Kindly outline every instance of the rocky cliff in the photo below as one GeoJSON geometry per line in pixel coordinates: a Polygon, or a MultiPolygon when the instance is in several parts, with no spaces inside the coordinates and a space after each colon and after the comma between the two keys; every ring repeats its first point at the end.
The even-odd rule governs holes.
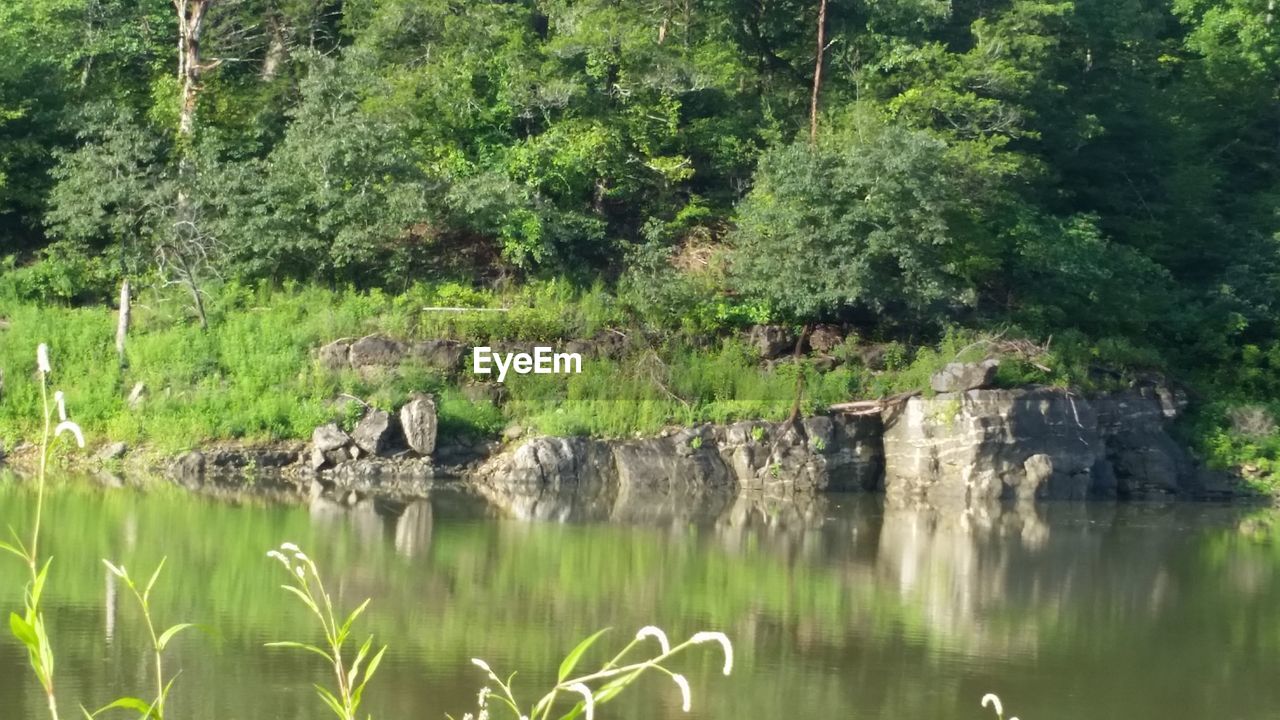
{"type": "Polygon", "coordinates": [[[472,478],[493,501],[525,517],[636,519],[640,515],[680,506],[704,512],[711,505],[731,503],[740,490],[764,490],[774,495],[803,495],[825,490],[878,490],[883,466],[880,419],[876,417],[820,416],[806,419],[794,427],[782,423],[742,422],[726,426],[704,425],[649,439],[618,441],[577,438],[544,437],[533,439],[484,463],[472,478]]]}
{"type": "Polygon", "coordinates": [[[706,497],[733,497],[741,490],[788,496],[828,490],[884,490],[891,500],[978,501],[1108,498],[1131,499],[1228,496],[1233,487],[1199,467],[1167,431],[1186,403],[1178,394],[1154,385],[1089,398],[1061,388],[977,389],[914,397],[884,409],[880,415],[837,415],[811,417],[795,425],[760,422],[700,426],[653,439],[620,441],[547,437],[533,439],[484,463],[474,476],[475,483],[501,505],[529,517],[626,517],[653,505],[706,503],[706,497]]]}
{"type": "Polygon", "coordinates": [[[1215,490],[1212,482],[1167,432],[1167,425],[1179,415],[1185,402],[1164,387],[1148,386],[1089,398],[1060,388],[984,389],[917,397],[884,412],[885,488],[888,496],[970,500],[1015,499],[1021,500],[1106,498],[1145,499],[1208,494],[1215,490]]]}

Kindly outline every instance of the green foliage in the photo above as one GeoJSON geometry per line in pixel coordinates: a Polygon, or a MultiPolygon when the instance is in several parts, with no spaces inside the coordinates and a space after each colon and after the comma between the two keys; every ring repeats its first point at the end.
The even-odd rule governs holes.
{"type": "Polygon", "coordinates": [[[124,709],[136,711],[140,720],[163,720],[165,713],[165,704],[175,678],[171,678],[166,682],[163,666],[163,655],[169,643],[181,633],[196,626],[190,623],[178,623],[158,632],[153,620],[151,594],[164,567],[166,561],[162,559],[145,584],[140,587],[128,573],[126,567],[102,560],[109,572],[125,585],[138,603],[149,635],[154,665],[155,696],[149,701],[134,697],[120,697],[91,714],[86,714],[90,719],[110,710],[124,709]]]}
{"type": "Polygon", "coordinates": [[[960,288],[949,266],[949,256],[970,254],[975,248],[954,232],[961,199],[952,194],[954,169],[948,167],[944,143],[926,133],[884,124],[860,114],[839,131],[827,133],[817,145],[798,142],[776,149],[762,158],[752,191],[740,208],[735,241],[734,283],[748,293],[766,300],[784,319],[821,318],[853,305],[878,311],[893,308],[915,313],[935,304],[959,300],[960,288]]]}
{"type": "MultiPolygon", "coordinates": [[[[1001,368],[1001,382],[1099,383],[1089,366],[1114,362],[1122,374],[1156,365],[1244,401],[1274,402],[1277,371],[1249,356],[1280,344],[1280,225],[1274,211],[1280,187],[1274,124],[1280,93],[1280,28],[1256,0],[947,3],[934,0],[831,4],[816,143],[802,141],[815,62],[813,2],[621,3],[598,0],[459,4],[438,0],[213,2],[205,19],[197,126],[192,138],[175,138],[178,87],[173,8],[154,0],[31,0],[0,8],[0,292],[5,315],[25,316],[24,302],[91,306],[101,312],[122,276],[139,286],[181,282],[190,298],[226,303],[217,285],[241,288],[293,280],[356,288],[341,303],[387,332],[481,339],[586,337],[604,327],[717,337],[752,323],[842,321],[887,344],[888,375],[873,390],[919,384],[910,347],[935,345],[949,326],[979,332],[1011,326],[1036,339],[1056,337],[1049,363],[1012,359],[1001,368]],[[415,305],[507,307],[508,312],[432,317],[406,311],[415,305]],[[1214,377],[1223,368],[1240,368],[1240,387],[1226,387],[1214,377]]],[[[167,335],[133,348],[162,420],[123,412],[104,346],[70,371],[88,378],[89,358],[103,368],[101,389],[79,390],[102,431],[129,437],[289,437],[328,412],[320,398],[337,389],[363,390],[360,379],[279,374],[300,358],[287,346],[268,372],[234,366],[226,342],[249,338],[250,322],[207,340],[184,334],[181,315],[162,308],[140,322],[167,335]],[[267,386],[298,391],[301,402],[259,399],[267,386]]],[[[736,408],[705,398],[704,386],[650,396],[638,386],[628,391],[646,428],[672,419],[773,411],[772,379],[736,408]]],[[[547,427],[629,427],[619,418],[594,420],[580,407],[547,427]]],[[[318,342],[318,327],[298,319],[271,329],[293,342],[318,342]]],[[[0,412],[32,407],[33,395],[11,374],[0,412]]],[[[459,411],[457,426],[495,427],[497,411],[459,411]]],[[[680,375],[679,348],[662,360],[680,375]]],[[[830,382],[868,389],[864,376],[830,382]]],[[[404,387],[378,389],[393,404],[404,387]]],[[[213,315],[239,318],[234,303],[213,315]]]]}
{"type": "Polygon", "coordinates": [[[292,641],[269,642],[267,647],[290,648],[305,651],[322,657],[333,669],[337,685],[335,692],[319,685],[314,686],[317,694],[329,709],[341,720],[357,720],[365,689],[368,683],[374,676],[386,651],[386,645],[373,652],[373,636],[369,636],[360,646],[354,658],[344,656],[354,623],[369,605],[370,600],[366,600],[344,618],[336,614],[332,598],[326,589],[316,564],[294,544],[287,543],[267,554],[283,565],[288,575],[288,583],[281,586],[300,601],[320,623],[326,645],[322,648],[311,644],[292,641]]]}

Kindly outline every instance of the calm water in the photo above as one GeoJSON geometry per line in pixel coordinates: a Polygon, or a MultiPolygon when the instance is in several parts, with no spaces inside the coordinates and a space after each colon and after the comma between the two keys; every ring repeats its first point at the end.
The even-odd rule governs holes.
{"type": "MultiPolygon", "coordinates": [[[[142,493],[81,487],[60,488],[51,499],[46,549],[55,555],[48,608],[59,662],[63,708],[95,705],[149,687],[140,619],[128,597],[109,583],[99,558],[113,558],[140,574],[169,557],[156,602],[160,622],[196,621],[207,627],[175,642],[168,665],[181,671],[169,704],[172,719],[322,718],[309,683],[328,680],[312,657],[262,647],[267,640],[310,637],[305,618],[278,587],[283,570],[263,553],[286,539],[302,545],[321,562],[344,606],[374,598],[364,625],[392,648],[370,691],[369,709],[379,718],[438,718],[471,710],[483,678],[467,659],[482,656],[501,672],[520,670],[516,686],[531,697],[578,639],[605,625],[618,628],[613,648],[644,624],[658,623],[676,634],[719,628],[736,640],[738,665],[729,679],[718,676],[719,658],[709,651],[681,663],[694,686],[694,712],[684,717],[675,687],[654,681],[602,713],[615,718],[983,718],[977,699],[994,690],[1025,720],[1133,718],[1280,718],[1280,545],[1272,544],[1267,511],[1203,506],[1052,505],[1032,511],[957,515],[928,510],[888,510],[872,497],[833,497],[798,511],[743,502],[704,522],[669,522],[646,526],[539,523],[500,519],[475,502],[446,491],[406,508],[312,508],[253,501],[235,505],[170,491],[142,493]]],[[[23,656],[7,635],[0,639],[0,707],[5,718],[38,718],[42,703],[23,656]]],[[[7,482],[0,487],[0,524],[25,527],[31,496],[7,482]]],[[[17,607],[20,568],[0,564],[0,608],[17,607]]]]}

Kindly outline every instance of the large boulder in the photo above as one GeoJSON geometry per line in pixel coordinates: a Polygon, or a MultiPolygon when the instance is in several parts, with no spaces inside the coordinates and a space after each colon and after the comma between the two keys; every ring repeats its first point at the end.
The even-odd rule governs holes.
{"type": "Polygon", "coordinates": [[[811,350],[818,353],[829,353],[844,342],[845,335],[837,325],[821,324],[813,328],[809,336],[808,343],[811,350]]]}
{"type": "Polygon", "coordinates": [[[398,424],[393,416],[383,410],[369,409],[357,424],[352,434],[355,445],[366,454],[376,456],[385,454],[397,445],[398,424]]]}
{"type": "Polygon", "coordinates": [[[331,370],[340,370],[349,368],[351,364],[350,356],[352,343],[351,338],[341,338],[320,347],[317,351],[317,360],[322,367],[331,370]]]}
{"type": "Polygon", "coordinates": [[[429,456],[435,451],[437,436],[437,408],[433,397],[428,395],[417,395],[400,409],[399,419],[406,441],[410,449],[422,456],[429,456]]]}
{"type": "Polygon", "coordinates": [[[794,350],[797,339],[795,334],[791,329],[784,326],[772,325],[757,325],[750,329],[748,336],[748,341],[762,359],[774,359],[794,350]]]}
{"type": "Polygon", "coordinates": [[[359,339],[351,344],[349,356],[351,365],[356,368],[377,367],[393,367],[399,364],[404,356],[404,346],[399,342],[391,338],[381,335],[371,335],[359,339]]]}
{"type": "Polygon", "coordinates": [[[999,363],[996,359],[987,359],[980,363],[949,363],[940,371],[931,377],[930,385],[932,390],[939,393],[960,392],[989,387],[994,383],[999,363]]]}
{"type": "Polygon", "coordinates": [[[351,442],[351,437],[334,422],[314,428],[311,440],[312,446],[322,452],[326,452],[343,448],[351,442]]]}
{"type": "Polygon", "coordinates": [[[422,341],[415,343],[409,348],[408,356],[429,367],[452,373],[459,369],[463,356],[467,349],[463,344],[457,341],[445,339],[435,339],[422,341]]]}

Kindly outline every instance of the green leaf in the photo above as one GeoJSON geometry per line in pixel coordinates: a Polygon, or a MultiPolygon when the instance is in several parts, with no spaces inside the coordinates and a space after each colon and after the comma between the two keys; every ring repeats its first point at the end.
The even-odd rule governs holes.
{"type": "Polygon", "coordinates": [[[347,617],[339,632],[340,638],[345,636],[354,622],[364,611],[370,603],[371,598],[366,600],[347,617]]]}
{"type": "Polygon", "coordinates": [[[560,720],[573,720],[581,715],[585,709],[585,701],[579,701],[569,712],[562,716],[560,720]]]}
{"type": "Polygon", "coordinates": [[[11,632],[17,639],[30,649],[34,651],[38,646],[38,640],[34,629],[31,624],[15,613],[11,613],[9,619],[11,632]]]}
{"type": "Polygon", "coordinates": [[[603,685],[595,694],[595,700],[598,705],[602,704],[615,697],[623,690],[640,676],[650,666],[644,666],[626,675],[618,677],[603,685]]]}
{"type": "Polygon", "coordinates": [[[14,545],[6,542],[0,541],[0,550],[8,552],[21,559],[26,559],[26,554],[14,545]]]}
{"type": "Polygon", "coordinates": [[[326,659],[329,663],[333,663],[333,658],[325,651],[315,646],[307,644],[289,641],[280,641],[278,642],[270,642],[265,644],[266,647],[287,648],[299,649],[315,653],[326,659]]]}
{"type": "Polygon", "coordinates": [[[320,697],[337,716],[341,718],[347,718],[347,714],[341,702],[327,689],[317,684],[313,686],[320,697]]]}
{"type": "Polygon", "coordinates": [[[352,663],[347,676],[347,681],[348,687],[353,687],[356,683],[356,679],[359,675],[359,669],[364,660],[367,656],[371,648],[373,640],[373,636],[369,636],[359,649],[355,659],[352,663]]]}
{"type": "Polygon", "coordinates": [[[103,558],[102,562],[112,574],[123,580],[128,581],[127,571],[122,567],[116,565],[103,558]]]}
{"type": "Polygon", "coordinates": [[[47,575],[53,558],[49,558],[44,564],[34,579],[30,588],[31,604],[34,607],[38,607],[47,578],[47,575]]]}
{"type": "Polygon", "coordinates": [[[353,703],[358,706],[360,704],[363,693],[365,687],[375,674],[385,652],[388,648],[384,645],[374,656],[367,667],[363,679],[352,693],[353,703]]]}
{"type": "Polygon", "coordinates": [[[143,597],[148,597],[151,591],[159,577],[164,567],[168,557],[163,557],[159,564],[151,576],[143,593],[143,597]]]}
{"type": "Polygon", "coordinates": [[[319,609],[315,602],[300,589],[292,585],[282,585],[281,587],[295,595],[315,613],[319,613],[319,609]]]}
{"type": "Polygon", "coordinates": [[[164,631],[158,639],[157,644],[158,648],[163,651],[171,639],[179,633],[196,626],[191,623],[181,623],[173,626],[164,631]]]}
{"type": "Polygon", "coordinates": [[[366,683],[374,676],[387,649],[387,646],[384,645],[375,655],[366,668],[364,675],[364,680],[361,685],[363,686],[366,683]]]}
{"type": "Polygon", "coordinates": [[[139,713],[144,718],[151,714],[152,704],[138,698],[132,697],[122,697],[100,708],[92,713],[93,717],[113,709],[120,709],[133,710],[139,713]]]}
{"type": "Polygon", "coordinates": [[[609,631],[612,628],[605,628],[597,632],[580,642],[564,659],[560,665],[558,673],[558,682],[563,682],[573,670],[582,656],[600,636],[609,631]]]}

